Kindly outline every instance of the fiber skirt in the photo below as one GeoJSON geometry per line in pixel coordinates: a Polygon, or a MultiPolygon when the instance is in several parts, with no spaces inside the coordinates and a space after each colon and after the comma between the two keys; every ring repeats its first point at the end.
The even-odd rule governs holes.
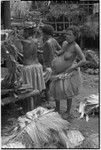
{"type": "MultiPolygon", "coordinates": [[[[52,81],[50,85],[50,96],[51,96],[57,100],[67,99],[68,98],[72,98],[77,95],[79,94],[79,90],[81,86],[81,77],[79,68],[76,70],[75,70],[67,76],[61,79],[53,80],[52,81]]],[[[62,75],[61,73],[60,75],[62,75]]],[[[64,74],[65,76],[65,73],[64,74]]]]}
{"type": "Polygon", "coordinates": [[[25,66],[24,67],[22,70],[22,75],[23,83],[26,84],[30,84],[33,89],[36,90],[36,89],[40,91],[43,91],[41,90],[45,89],[45,83],[43,75],[43,69],[41,64],[39,63],[37,64],[36,64],[25,66]]]}

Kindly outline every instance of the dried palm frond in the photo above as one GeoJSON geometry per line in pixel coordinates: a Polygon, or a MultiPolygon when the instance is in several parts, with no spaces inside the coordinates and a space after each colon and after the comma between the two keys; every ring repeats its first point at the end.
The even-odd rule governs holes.
{"type": "Polygon", "coordinates": [[[69,130],[69,124],[66,120],[62,119],[60,115],[56,112],[53,111],[55,110],[50,110],[40,107],[37,108],[27,113],[25,114],[27,115],[18,118],[18,124],[16,129],[13,135],[12,136],[3,146],[6,145],[6,146],[12,143],[21,142],[22,145],[25,145],[26,148],[47,148],[53,145],[57,147],[59,146],[56,146],[60,143],[61,144],[63,148],[71,148],[75,147],[75,140],[77,143],[83,141],[84,137],[78,132],[73,131],[71,133],[69,130]],[[75,139],[73,144],[73,140],[70,139],[73,137],[73,132],[74,132],[74,137],[75,139]],[[78,137],[79,135],[79,139],[78,137]]]}
{"type": "Polygon", "coordinates": [[[33,111],[27,113],[25,116],[21,117],[18,118],[18,127],[16,131],[12,137],[5,145],[9,144],[10,143],[20,142],[26,146],[26,148],[44,148],[45,145],[50,142],[55,141],[57,134],[60,137],[59,140],[62,139],[61,143],[63,140],[66,147],[68,140],[69,139],[67,139],[64,131],[68,129],[68,125],[69,123],[65,120],[62,119],[60,115],[52,110],[45,109],[41,107],[37,107],[39,108],[33,110],[33,111]],[[53,140],[53,134],[56,134],[53,140]]]}
{"type": "Polygon", "coordinates": [[[79,109],[80,110],[78,110],[81,115],[80,114],[80,118],[83,118],[85,114],[86,116],[86,121],[90,120],[89,119],[89,116],[88,115],[94,110],[99,108],[99,98],[98,94],[96,95],[92,94],[94,95],[90,95],[89,97],[85,98],[83,102],[80,102],[79,109]]]}
{"type": "Polygon", "coordinates": [[[73,148],[74,148],[80,145],[81,145],[85,138],[81,133],[80,131],[73,129],[75,130],[70,130],[67,134],[67,136],[70,142],[70,146],[68,147],[73,148]]]}
{"type": "Polygon", "coordinates": [[[6,61],[6,63],[7,61],[6,66],[8,70],[8,74],[7,75],[2,82],[2,88],[12,88],[16,85],[13,85],[16,83],[17,87],[20,87],[21,85],[21,69],[20,65],[21,66],[17,61],[17,56],[18,56],[16,47],[8,42],[4,42],[2,45],[1,52],[2,50],[2,55],[6,61]]]}
{"type": "Polygon", "coordinates": [[[23,144],[19,142],[14,142],[16,143],[10,143],[6,145],[3,145],[2,148],[26,148],[24,144],[23,146],[23,144]]]}
{"type": "Polygon", "coordinates": [[[92,134],[86,138],[84,138],[86,139],[82,142],[83,143],[75,148],[84,149],[82,148],[87,149],[100,149],[100,143],[98,142],[100,142],[99,138],[99,134],[98,133],[94,133],[92,134]]]}

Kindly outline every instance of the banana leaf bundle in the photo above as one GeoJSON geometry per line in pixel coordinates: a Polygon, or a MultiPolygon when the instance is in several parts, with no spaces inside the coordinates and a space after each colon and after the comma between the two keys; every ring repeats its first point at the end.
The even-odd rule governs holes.
{"type": "Polygon", "coordinates": [[[78,131],[73,134],[73,132],[69,132],[69,122],[61,118],[61,116],[56,112],[53,111],[55,110],[49,110],[42,107],[38,107],[38,108],[26,113],[26,115],[18,118],[18,123],[16,127],[14,128],[14,132],[10,139],[4,143],[3,143],[2,147],[10,148],[11,147],[16,148],[18,147],[18,143],[20,143],[21,147],[21,148],[25,146],[27,148],[53,148],[51,147],[59,148],[59,146],[60,144],[62,148],[71,148],[75,147],[75,144],[73,144],[73,141],[75,141],[70,139],[72,138],[75,139],[76,136],[76,143],[77,141],[77,135],[80,136],[78,140],[79,142],[84,140],[84,138],[78,131]],[[17,142],[17,146],[16,144],[17,142]],[[74,135],[74,138],[73,137],[74,135]]]}
{"type": "Polygon", "coordinates": [[[5,62],[5,66],[8,70],[8,73],[2,81],[1,83],[1,87],[2,89],[6,89],[17,88],[21,86],[22,82],[21,79],[22,81],[21,76],[21,71],[22,65],[19,64],[18,60],[20,56],[23,57],[19,51],[17,47],[14,42],[17,36],[17,35],[16,31],[11,30],[11,31],[8,30],[4,30],[3,33],[7,33],[8,35],[6,39],[2,41],[1,48],[1,56],[3,60],[4,58],[5,62]]]}
{"type": "Polygon", "coordinates": [[[16,87],[20,87],[22,83],[21,82],[22,78],[21,80],[21,71],[22,65],[20,65],[17,61],[17,51],[14,45],[11,45],[6,42],[4,42],[1,47],[2,58],[3,56],[6,61],[6,66],[8,70],[8,73],[2,81],[1,84],[1,88],[3,89],[7,89],[16,87]]]}
{"type": "Polygon", "coordinates": [[[99,109],[99,99],[98,94],[96,95],[92,94],[94,95],[90,95],[90,96],[85,98],[83,102],[80,102],[78,111],[80,114],[80,118],[83,118],[85,114],[86,118],[86,121],[90,120],[89,119],[89,115],[90,115],[92,111],[94,114],[94,111],[98,111],[99,109]]]}

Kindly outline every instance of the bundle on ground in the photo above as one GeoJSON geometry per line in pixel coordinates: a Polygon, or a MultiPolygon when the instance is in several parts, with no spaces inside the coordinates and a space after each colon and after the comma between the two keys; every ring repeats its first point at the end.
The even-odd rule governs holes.
{"type": "Polygon", "coordinates": [[[95,94],[88,96],[90,97],[85,98],[83,102],[80,102],[79,109],[80,110],[78,110],[81,115],[80,114],[80,118],[83,118],[85,114],[86,116],[86,121],[90,120],[89,119],[89,115],[92,111],[94,113],[96,110],[98,113],[99,109],[99,98],[98,94],[94,95],[95,94]]]}
{"type": "MultiPolygon", "coordinates": [[[[51,146],[49,145],[55,145],[58,149],[60,144],[62,148],[69,148],[73,146],[74,148],[74,146],[70,140],[70,138],[71,134],[68,135],[69,129],[69,124],[66,120],[62,119],[60,115],[56,112],[53,111],[55,110],[50,110],[40,107],[39,107],[35,109],[34,110],[29,112],[24,116],[18,118],[18,124],[16,129],[16,133],[14,133],[14,136],[10,139],[9,140],[5,145],[12,143],[21,142],[23,146],[24,146],[27,148],[47,148],[51,146]]],[[[82,141],[84,138],[83,136],[78,139],[82,141]]]]}

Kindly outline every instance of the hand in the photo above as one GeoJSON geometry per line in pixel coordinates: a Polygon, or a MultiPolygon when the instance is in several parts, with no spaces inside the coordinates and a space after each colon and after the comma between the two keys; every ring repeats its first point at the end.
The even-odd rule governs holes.
{"type": "Polygon", "coordinates": [[[60,74],[62,75],[58,75],[57,78],[58,79],[63,79],[64,78],[64,74],[60,74]]]}
{"type": "Polygon", "coordinates": [[[46,73],[45,71],[44,78],[45,82],[46,82],[51,78],[52,70],[51,68],[46,68],[46,73]]]}
{"type": "Polygon", "coordinates": [[[52,75],[51,79],[54,80],[61,79],[65,76],[61,75],[52,75]]]}
{"type": "Polygon", "coordinates": [[[46,67],[46,71],[50,73],[52,73],[52,69],[48,67],[47,69],[46,67]]]}
{"type": "Polygon", "coordinates": [[[70,73],[74,71],[76,69],[74,68],[70,67],[72,68],[70,68],[65,72],[69,74],[70,73]]]}

